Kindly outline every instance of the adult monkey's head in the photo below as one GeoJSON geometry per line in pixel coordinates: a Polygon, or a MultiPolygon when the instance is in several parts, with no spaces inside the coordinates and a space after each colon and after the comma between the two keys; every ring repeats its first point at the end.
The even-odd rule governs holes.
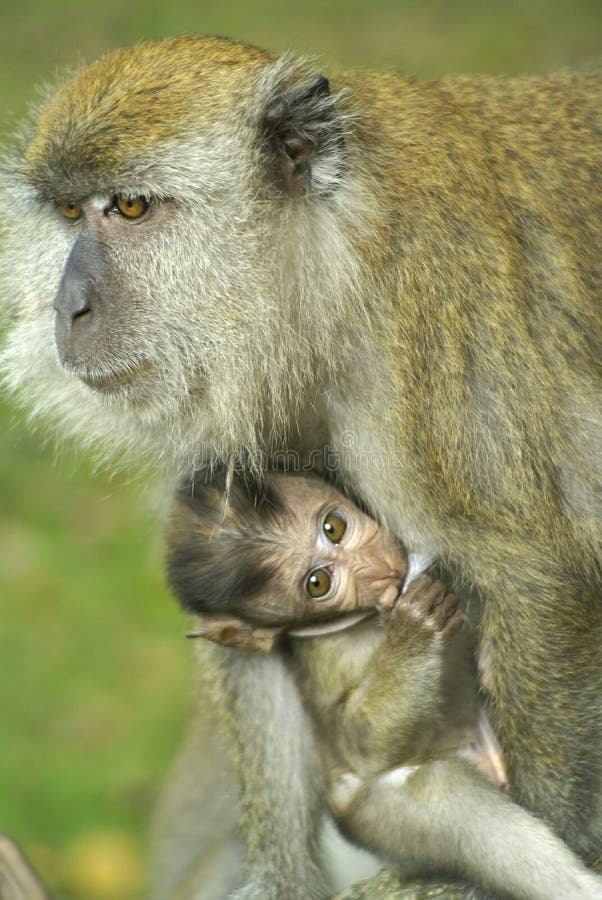
{"type": "Polygon", "coordinates": [[[124,449],[188,467],[201,447],[219,454],[255,452],[268,440],[274,445],[341,367],[349,367],[359,350],[356,336],[366,329],[365,311],[349,301],[360,283],[354,247],[369,218],[345,99],[334,97],[327,80],[301,64],[222,39],[186,37],[142,44],[107,56],[68,79],[45,103],[15,157],[4,170],[2,203],[4,289],[14,320],[1,363],[10,383],[33,407],[52,417],[62,433],[80,434],[109,450],[124,449]]]}

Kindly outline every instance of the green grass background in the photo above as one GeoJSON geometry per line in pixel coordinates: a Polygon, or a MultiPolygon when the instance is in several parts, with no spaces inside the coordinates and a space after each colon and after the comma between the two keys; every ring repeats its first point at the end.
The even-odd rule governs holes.
{"type": "MultiPolygon", "coordinates": [[[[160,525],[144,492],[144,481],[97,471],[70,448],[48,447],[6,397],[0,401],[0,828],[22,841],[60,897],[87,900],[132,900],[139,895],[148,817],[156,792],[180,737],[192,694],[192,652],[182,637],[186,624],[164,587],[161,565],[160,525]]],[[[599,0],[500,2],[389,0],[309,0],[295,4],[261,0],[252,3],[180,0],[105,0],[97,6],[74,0],[0,0],[0,137],[6,139],[43,82],[63,67],[140,39],[187,32],[223,34],[275,49],[294,49],[317,56],[326,65],[385,67],[429,77],[445,72],[529,72],[599,60],[602,56],[602,5],[599,0]]]]}

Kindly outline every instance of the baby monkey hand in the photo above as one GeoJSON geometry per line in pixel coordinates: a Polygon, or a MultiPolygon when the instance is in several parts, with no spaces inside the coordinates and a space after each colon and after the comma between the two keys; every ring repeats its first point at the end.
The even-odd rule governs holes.
{"type": "Polygon", "coordinates": [[[419,640],[423,642],[447,640],[460,628],[464,619],[464,613],[458,607],[458,598],[448,591],[446,584],[424,575],[409,585],[406,592],[399,595],[391,610],[381,609],[384,625],[389,639],[398,642],[402,640],[419,640]]]}

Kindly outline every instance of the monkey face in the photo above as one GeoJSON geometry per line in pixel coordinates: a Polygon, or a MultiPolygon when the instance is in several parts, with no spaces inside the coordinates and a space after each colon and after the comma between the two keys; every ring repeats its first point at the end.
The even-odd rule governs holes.
{"type": "Polygon", "coordinates": [[[265,52],[220,39],[188,37],[148,43],[106,56],[64,83],[41,110],[1,184],[0,213],[4,229],[2,271],[13,323],[0,366],[29,403],[54,419],[62,434],[82,434],[110,450],[129,450],[139,457],[146,452],[187,468],[203,457],[202,447],[219,447],[224,453],[259,450],[267,409],[281,423],[290,413],[290,396],[308,397],[311,385],[331,375],[333,363],[344,366],[342,332],[351,330],[351,313],[343,298],[359,278],[344,230],[358,219],[343,195],[341,176],[345,142],[327,81],[293,63],[283,65],[265,52]],[[323,318],[319,342],[314,339],[316,318],[323,318]]]}
{"type": "Polygon", "coordinates": [[[254,495],[254,487],[235,476],[224,507],[225,483],[196,482],[179,491],[168,533],[168,572],[171,585],[184,607],[202,616],[197,628],[190,636],[205,638],[226,646],[269,651],[281,635],[308,636],[342,630],[379,611],[389,613],[408,573],[407,555],[378,524],[338,491],[316,476],[269,473],[259,495],[254,495]]]}
{"type": "Polygon", "coordinates": [[[55,314],[55,340],[59,361],[66,371],[75,375],[95,391],[109,395],[129,391],[131,400],[137,395],[140,383],[152,378],[157,352],[153,341],[140,339],[134,346],[133,334],[144,334],[141,306],[127,300],[137,292],[133,280],[120,260],[119,248],[127,244],[135,249],[153,238],[153,234],[169,217],[169,206],[153,204],[143,196],[92,196],[81,203],[61,203],[56,207],[73,233],[73,241],[53,303],[55,314]]]}
{"type": "MultiPolygon", "coordinates": [[[[222,208],[218,204],[209,217],[192,185],[187,198],[174,198],[175,186],[159,201],[157,182],[152,186],[130,176],[101,191],[90,184],[91,194],[73,199],[62,195],[42,203],[30,185],[12,185],[4,199],[14,198],[13,206],[34,205],[37,213],[8,235],[7,256],[13,264],[10,299],[15,320],[2,362],[15,386],[27,390],[30,399],[42,394],[55,399],[65,431],[92,430],[119,443],[121,425],[137,423],[141,451],[156,443],[160,430],[167,441],[194,427],[197,437],[188,436],[198,446],[210,439],[228,396],[243,395],[233,387],[234,357],[244,358],[258,316],[240,279],[240,272],[251,263],[235,250],[239,238],[217,224],[222,208]],[[220,370],[223,378],[220,389],[217,385],[220,370]]],[[[243,414],[232,400],[231,422],[254,422],[257,413],[243,414]]],[[[235,205],[233,185],[231,214],[235,205]]],[[[269,326],[264,333],[269,344],[269,326]]]]}
{"type": "Polygon", "coordinates": [[[278,494],[286,513],[275,521],[280,523],[280,534],[275,534],[278,525],[271,524],[272,543],[270,552],[274,553],[274,574],[266,589],[239,609],[241,615],[262,624],[303,623],[335,618],[341,614],[390,608],[407,573],[407,561],[405,553],[380,526],[338,491],[315,476],[302,477],[280,474],[269,475],[270,485],[278,494]]]}

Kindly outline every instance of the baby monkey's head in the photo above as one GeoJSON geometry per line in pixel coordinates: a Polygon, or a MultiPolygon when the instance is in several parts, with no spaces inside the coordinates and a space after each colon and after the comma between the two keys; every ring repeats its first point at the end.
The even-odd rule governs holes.
{"type": "Polygon", "coordinates": [[[168,578],[183,607],[203,616],[201,635],[231,645],[269,649],[278,634],[318,633],[343,627],[371,612],[392,607],[407,572],[406,554],[384,530],[341,493],[316,475],[271,472],[260,482],[236,474],[228,490],[224,473],[214,474],[209,481],[195,481],[178,492],[168,530],[168,578]]]}

